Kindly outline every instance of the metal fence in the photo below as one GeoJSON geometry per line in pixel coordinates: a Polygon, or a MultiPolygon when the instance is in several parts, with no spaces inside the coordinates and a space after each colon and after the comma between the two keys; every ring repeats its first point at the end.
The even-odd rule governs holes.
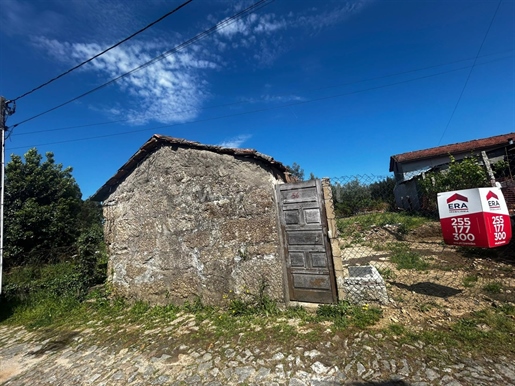
{"type": "Polygon", "coordinates": [[[331,179],[332,198],[338,231],[337,238],[345,277],[338,284],[348,300],[364,304],[371,303],[380,303],[392,322],[422,319],[431,324],[439,324],[487,305],[508,301],[515,302],[515,241],[504,247],[490,249],[452,246],[444,244],[437,214],[428,212],[410,212],[396,208],[393,190],[395,183],[393,177],[383,177],[361,175],[331,179]]]}

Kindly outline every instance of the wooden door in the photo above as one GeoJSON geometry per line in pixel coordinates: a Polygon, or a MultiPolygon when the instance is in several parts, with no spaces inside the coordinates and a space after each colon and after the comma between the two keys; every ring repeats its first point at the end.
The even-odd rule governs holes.
{"type": "Polygon", "coordinates": [[[322,189],[320,179],[290,184],[283,184],[276,187],[277,193],[284,254],[286,262],[290,300],[302,302],[327,303],[333,303],[337,301],[335,278],[329,241],[327,234],[327,222],[324,205],[322,189]]]}

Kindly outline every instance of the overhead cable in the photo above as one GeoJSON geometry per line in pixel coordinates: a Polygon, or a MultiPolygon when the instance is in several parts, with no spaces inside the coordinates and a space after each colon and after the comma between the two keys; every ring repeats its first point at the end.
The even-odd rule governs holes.
{"type": "Polygon", "coordinates": [[[141,65],[136,67],[129,71],[115,78],[80,95],[58,105],[19,122],[10,127],[13,128],[60,108],[97,91],[126,77],[137,71],[147,67],[165,58],[170,55],[179,51],[213,33],[228,26],[249,13],[266,5],[272,1],[270,0],[260,0],[232,16],[223,20],[223,21],[202,32],[173,48],[157,56],[141,65]]]}
{"type": "Polygon", "coordinates": [[[456,111],[461,100],[470,78],[473,70],[475,66],[480,53],[488,35],[494,20],[500,7],[502,0],[499,0],[497,7],[491,19],[488,27],[478,50],[472,66],[471,66],[464,84],[457,101],[454,107],[450,117],[444,130],[439,140],[438,145],[439,146],[443,139],[453,118],[456,111]]]}
{"type": "MultiPolygon", "coordinates": [[[[326,86],[305,90],[297,90],[300,91],[317,91],[332,88],[340,87],[377,80],[426,70],[472,60],[474,58],[468,58],[446,63],[428,66],[390,74],[343,83],[326,86]]],[[[127,122],[132,120],[134,118],[126,118],[124,119],[120,119],[108,121],[86,124],[62,127],[58,128],[36,130],[32,131],[12,133],[12,137],[47,132],[67,130],[95,126],[99,126],[114,123],[127,122]]],[[[202,111],[215,108],[226,107],[244,104],[249,102],[243,101],[236,102],[210,106],[208,106],[201,109],[202,111]]],[[[508,52],[513,52],[513,49],[482,56],[479,58],[484,58],[508,52]]],[[[181,110],[174,113],[186,113],[194,111],[192,108],[188,110],[181,110]]],[[[513,57],[514,56],[506,56],[493,61],[495,61],[500,60],[513,57]]],[[[466,67],[462,67],[459,69],[468,68],[466,67]]],[[[493,62],[489,61],[483,64],[493,62]]]]}
{"type": "MultiPolygon", "coordinates": [[[[421,76],[415,78],[391,83],[359,90],[311,99],[286,103],[238,113],[196,120],[180,123],[176,123],[148,128],[125,131],[118,133],[107,134],[80,138],[43,143],[29,146],[23,146],[11,147],[8,149],[12,150],[32,147],[52,145],[57,144],[77,142],[129,134],[148,131],[154,131],[162,129],[194,123],[198,123],[223,119],[233,117],[257,113],[282,108],[306,104],[351,95],[372,91],[384,88],[407,83],[417,80],[429,78],[462,70],[469,68],[469,66],[465,66],[456,69],[448,70],[433,74],[421,76]]],[[[498,61],[507,58],[501,58],[480,64],[486,64],[498,61]]]]}
{"type": "Polygon", "coordinates": [[[153,26],[179,10],[194,0],[188,0],[173,10],[165,14],[156,20],[144,27],[127,37],[115,44],[102,51],[90,58],[75,66],[55,77],[25,93],[11,100],[16,101],[40,89],[61,78],[79,68],[111,50],[131,39],[137,35],[153,26]]]}

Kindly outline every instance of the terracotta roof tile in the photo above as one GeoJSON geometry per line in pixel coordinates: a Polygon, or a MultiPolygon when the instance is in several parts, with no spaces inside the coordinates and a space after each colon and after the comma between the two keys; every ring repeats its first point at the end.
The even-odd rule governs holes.
{"type": "Polygon", "coordinates": [[[510,139],[515,140],[515,133],[511,133],[500,135],[487,138],[474,140],[442,146],[421,150],[404,153],[391,156],[390,165],[390,171],[393,171],[393,166],[395,162],[400,163],[418,160],[427,159],[444,155],[476,151],[480,151],[492,147],[499,145],[507,144],[510,139]]]}

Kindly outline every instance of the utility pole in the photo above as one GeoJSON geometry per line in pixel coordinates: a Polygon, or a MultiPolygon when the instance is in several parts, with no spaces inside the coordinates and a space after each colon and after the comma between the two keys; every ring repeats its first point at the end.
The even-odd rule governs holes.
{"type": "Polygon", "coordinates": [[[2,291],[3,263],[4,228],[4,202],[5,180],[5,131],[7,130],[6,123],[7,116],[14,114],[16,108],[10,108],[8,104],[12,101],[8,101],[2,96],[0,96],[0,130],[1,162],[0,185],[0,295],[2,291]]]}

